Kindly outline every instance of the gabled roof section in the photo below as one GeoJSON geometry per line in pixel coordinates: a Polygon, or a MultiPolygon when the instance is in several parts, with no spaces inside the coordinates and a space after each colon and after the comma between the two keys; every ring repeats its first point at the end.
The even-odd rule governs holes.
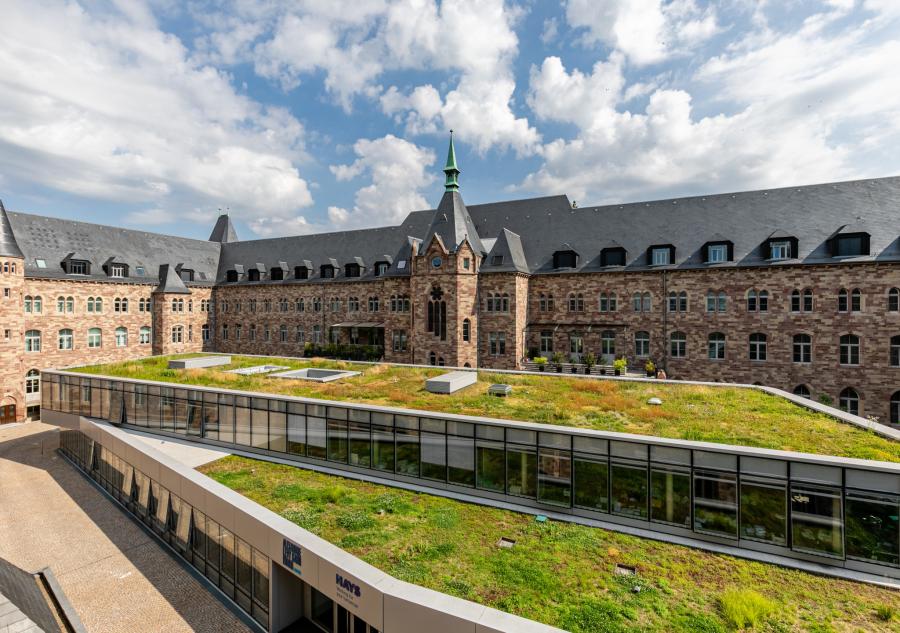
{"type": "Polygon", "coordinates": [[[175,294],[191,294],[185,285],[183,281],[176,271],[174,266],[167,264],[161,264],[159,270],[159,285],[153,291],[154,294],[160,293],[175,294]]]}
{"type": "Polygon", "coordinates": [[[486,252],[474,223],[458,190],[449,190],[444,193],[438,206],[433,215],[431,223],[423,241],[426,245],[431,243],[432,236],[436,234],[440,236],[444,244],[451,252],[455,252],[463,241],[467,239],[475,252],[481,254],[486,252]]]}
{"type": "Polygon", "coordinates": [[[489,253],[482,265],[482,272],[529,272],[520,236],[505,227],[500,233],[489,253]],[[498,257],[500,263],[494,264],[498,257]]]}
{"type": "Polygon", "coordinates": [[[0,202],[0,256],[7,257],[24,258],[24,254],[20,248],[15,236],[6,211],[1,199],[0,202]]]}
{"type": "Polygon", "coordinates": [[[226,213],[219,216],[208,241],[213,242],[224,243],[237,242],[239,239],[230,218],[226,213]]]}

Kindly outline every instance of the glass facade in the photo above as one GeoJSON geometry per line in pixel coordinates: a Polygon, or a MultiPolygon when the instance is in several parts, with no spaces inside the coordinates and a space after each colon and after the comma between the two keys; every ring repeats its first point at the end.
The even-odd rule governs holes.
{"type": "MultiPolygon", "coordinates": [[[[359,407],[241,395],[44,372],[42,379],[43,408],[233,445],[285,458],[371,472],[375,475],[435,483],[441,488],[468,488],[468,494],[487,494],[514,502],[581,515],[680,530],[701,539],[722,539],[750,547],[773,546],[788,556],[792,551],[900,568],[900,483],[894,473],[874,473],[896,483],[869,490],[829,485],[808,478],[798,461],[770,458],[771,473],[744,466],[760,458],[659,444],[649,437],[643,442],[528,428],[478,420],[444,419],[359,407]]],[[[153,491],[136,472],[132,484],[136,511],[160,528],[166,517],[153,514],[162,493],[153,491]]],[[[838,466],[815,466],[836,471],[833,481],[843,481],[838,466]]],[[[226,580],[241,587],[240,569],[226,580]]],[[[201,540],[207,532],[200,531],[193,540],[201,540]]]]}
{"type": "Polygon", "coordinates": [[[269,628],[269,577],[271,562],[265,555],[180,498],[99,443],[95,442],[79,431],[68,430],[60,432],[60,451],[99,484],[128,511],[145,524],[184,559],[264,628],[269,628]]]}

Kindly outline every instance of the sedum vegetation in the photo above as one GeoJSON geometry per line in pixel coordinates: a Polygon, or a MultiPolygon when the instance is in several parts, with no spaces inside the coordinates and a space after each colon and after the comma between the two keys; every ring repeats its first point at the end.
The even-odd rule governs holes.
{"type": "Polygon", "coordinates": [[[77,369],[86,373],[383,405],[535,422],[655,436],[886,461],[900,462],[900,443],[796,405],[783,399],[748,388],[702,386],[575,378],[558,375],[515,375],[480,372],[478,383],[452,395],[431,394],[424,389],[425,379],[445,372],[443,368],[412,368],[385,364],[363,365],[318,359],[259,358],[232,356],[233,363],[226,367],[191,370],[168,370],[168,356],[77,369]],[[229,374],[222,370],[258,365],[268,362],[295,368],[314,366],[362,371],[362,375],[329,383],[229,374]],[[489,385],[500,382],[512,385],[513,394],[504,398],[487,395],[489,385]],[[647,405],[649,397],[661,397],[662,406],[647,405]]]}
{"type": "Polygon", "coordinates": [[[897,630],[894,615],[900,607],[900,592],[806,573],[580,525],[556,522],[537,523],[532,516],[231,455],[200,468],[201,472],[400,579],[578,633],[660,632],[721,633],[737,630],[878,633],[897,630]],[[636,575],[626,577],[613,572],[617,563],[635,567],[636,575]],[[497,543],[502,536],[516,541],[511,549],[498,548],[497,543]]]}

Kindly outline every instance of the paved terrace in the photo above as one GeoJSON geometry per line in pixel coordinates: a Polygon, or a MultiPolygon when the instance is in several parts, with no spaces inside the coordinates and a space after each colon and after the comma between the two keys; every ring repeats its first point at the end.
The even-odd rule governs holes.
{"type": "Polygon", "coordinates": [[[250,630],[149,536],[68,463],[56,454],[58,434],[57,428],[39,422],[0,428],[0,557],[30,572],[49,566],[89,633],[154,632],[242,632],[250,630]]]}

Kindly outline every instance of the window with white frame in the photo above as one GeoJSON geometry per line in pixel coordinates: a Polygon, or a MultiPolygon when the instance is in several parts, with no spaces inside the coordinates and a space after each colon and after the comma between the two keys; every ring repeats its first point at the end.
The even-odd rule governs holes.
{"type": "Polygon", "coordinates": [[[708,263],[721,263],[727,261],[727,246],[722,244],[716,245],[708,245],[707,259],[708,263]]]}
{"type": "Polygon", "coordinates": [[[127,329],[124,327],[117,327],[115,330],[115,341],[117,347],[123,347],[127,346],[127,329]]]}
{"type": "Polygon", "coordinates": [[[783,260],[791,258],[790,245],[790,241],[773,241],[770,245],[770,258],[773,260],[783,260]]]}
{"type": "Polygon", "coordinates": [[[656,248],[651,249],[652,263],[655,266],[671,264],[670,257],[670,249],[666,247],[656,248]]]}
{"type": "MultiPolygon", "coordinates": [[[[151,328],[148,326],[142,326],[139,331],[139,343],[143,345],[144,344],[151,344],[151,328]]],[[[203,327],[208,327],[207,325],[203,327]]]]}
{"type": "Polygon", "coordinates": [[[172,327],[171,332],[171,342],[177,344],[183,343],[184,337],[184,331],[183,326],[177,325],[172,327]]]}
{"type": "Polygon", "coordinates": [[[88,330],[87,340],[87,344],[88,348],[100,348],[102,344],[102,332],[100,328],[92,328],[88,330]]]}
{"type": "Polygon", "coordinates": [[[58,335],[58,349],[63,351],[68,350],[72,350],[74,346],[73,330],[68,328],[59,330],[58,335]]]}
{"type": "Polygon", "coordinates": [[[635,351],[635,355],[639,357],[648,357],[650,354],[650,336],[648,332],[644,331],[639,331],[634,334],[635,351]]]}
{"type": "Polygon", "coordinates": [[[725,360],[726,341],[725,334],[718,332],[713,332],[708,335],[708,358],[711,360],[725,360]]]}
{"type": "Polygon", "coordinates": [[[41,332],[38,330],[28,330],[25,334],[25,352],[41,352],[41,332]]]}

